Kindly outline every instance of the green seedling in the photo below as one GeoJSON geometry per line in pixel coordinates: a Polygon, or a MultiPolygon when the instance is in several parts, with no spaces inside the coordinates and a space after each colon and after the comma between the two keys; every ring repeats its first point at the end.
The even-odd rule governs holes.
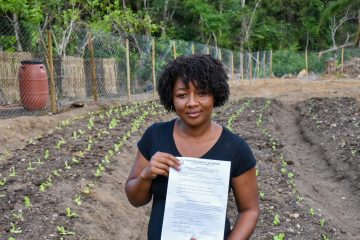
{"type": "Polygon", "coordinates": [[[280,218],[278,214],[275,214],[273,222],[274,226],[278,226],[280,223],[280,218]]]}
{"type": "Polygon", "coordinates": [[[13,237],[9,237],[8,240],[15,240],[17,239],[13,237]]]}
{"type": "Polygon", "coordinates": [[[59,177],[60,175],[58,171],[59,170],[53,170],[53,175],[59,177]]]}
{"type": "Polygon", "coordinates": [[[91,193],[91,189],[87,186],[88,187],[84,187],[86,188],[82,190],[84,191],[82,191],[83,193],[88,195],[89,194],[91,193]]]}
{"type": "Polygon", "coordinates": [[[273,239],[274,240],[284,240],[285,238],[285,234],[283,233],[279,233],[279,234],[274,236],[273,239]]]}
{"type": "Polygon", "coordinates": [[[352,156],[354,156],[355,157],[357,153],[357,150],[352,149],[351,152],[352,156]]]}
{"type": "Polygon", "coordinates": [[[29,197],[28,196],[24,196],[24,204],[26,208],[30,208],[32,205],[29,197]]]}
{"type": "Polygon", "coordinates": [[[69,169],[67,170],[71,169],[71,166],[69,165],[67,159],[65,162],[65,169],[69,169]]]}
{"type": "Polygon", "coordinates": [[[61,235],[75,235],[75,232],[68,231],[64,228],[66,227],[61,226],[57,226],[57,232],[61,235]]]}
{"type": "Polygon", "coordinates": [[[39,164],[44,164],[43,160],[42,162],[41,159],[38,157],[36,162],[32,162],[35,163],[41,165],[39,164]]]}
{"type": "Polygon", "coordinates": [[[73,158],[72,156],[72,161],[76,164],[80,163],[80,161],[74,156],[73,158]]]}
{"type": "Polygon", "coordinates": [[[320,219],[319,222],[321,227],[323,227],[325,223],[325,219],[320,219]]]}
{"type": "Polygon", "coordinates": [[[31,137],[28,141],[29,142],[27,143],[32,145],[36,143],[34,143],[32,138],[31,137]]]}
{"type": "Polygon", "coordinates": [[[10,169],[10,173],[9,176],[11,177],[15,177],[16,175],[15,167],[11,167],[10,169]]]}
{"type": "Polygon", "coordinates": [[[303,202],[304,198],[302,196],[298,195],[296,197],[297,199],[297,203],[299,203],[303,202]]]}
{"type": "Polygon", "coordinates": [[[28,164],[27,170],[31,171],[37,169],[34,167],[32,167],[32,163],[30,161],[28,164]]]}
{"type": "Polygon", "coordinates": [[[264,199],[265,193],[260,191],[259,192],[260,199],[264,199]]]}
{"type": "Polygon", "coordinates": [[[11,233],[18,234],[22,232],[21,228],[16,226],[16,224],[13,224],[11,221],[10,225],[11,223],[11,227],[10,231],[11,233]]]}
{"type": "Polygon", "coordinates": [[[108,149],[108,154],[111,158],[114,154],[114,151],[110,149],[109,151],[108,149]]]}
{"type": "Polygon", "coordinates": [[[310,208],[309,213],[311,216],[315,215],[315,211],[314,208],[310,208]]]}
{"type": "Polygon", "coordinates": [[[110,163],[109,158],[109,156],[107,155],[105,155],[104,160],[105,163],[110,163]]]}
{"type": "Polygon", "coordinates": [[[281,172],[282,174],[286,174],[287,172],[287,170],[284,166],[282,169],[281,167],[281,172]]]}
{"type": "Polygon", "coordinates": [[[98,167],[96,170],[95,176],[98,177],[100,177],[102,173],[102,170],[98,167]]]}
{"type": "Polygon", "coordinates": [[[80,158],[83,158],[84,156],[84,152],[83,151],[79,151],[78,154],[80,158]]]}
{"type": "Polygon", "coordinates": [[[259,171],[260,170],[256,169],[256,176],[259,176],[259,171]]]}
{"type": "Polygon", "coordinates": [[[330,238],[323,234],[322,236],[322,240],[330,240],[330,238]]]}
{"type": "Polygon", "coordinates": [[[79,135],[83,135],[85,132],[86,131],[82,131],[81,129],[77,131],[81,134],[79,135]]]}
{"type": "Polygon", "coordinates": [[[0,180],[0,186],[4,186],[6,184],[7,180],[6,178],[3,178],[3,180],[0,180]]]}
{"type": "Polygon", "coordinates": [[[74,131],[72,134],[73,139],[77,140],[79,137],[79,136],[77,132],[78,131],[74,131]]]}
{"type": "Polygon", "coordinates": [[[41,183],[39,187],[39,191],[41,192],[45,192],[46,190],[46,184],[45,183],[41,183]]]}
{"type": "Polygon", "coordinates": [[[12,215],[14,219],[20,221],[18,220],[23,221],[24,220],[23,216],[21,212],[17,213],[13,213],[12,215]]]}
{"type": "Polygon", "coordinates": [[[292,172],[288,172],[287,177],[288,175],[288,178],[292,179],[294,175],[292,172]]]}
{"type": "Polygon", "coordinates": [[[76,206],[80,206],[82,202],[81,201],[81,196],[79,195],[77,195],[74,200],[74,202],[78,205],[76,206]]]}
{"type": "Polygon", "coordinates": [[[78,216],[76,212],[71,210],[68,206],[66,209],[66,216],[69,218],[74,218],[78,216]]]}
{"type": "Polygon", "coordinates": [[[60,150],[61,146],[67,142],[61,137],[61,139],[56,143],[56,147],[59,151],[60,150]]]}
{"type": "Polygon", "coordinates": [[[46,149],[45,152],[44,159],[48,159],[50,155],[50,153],[48,149],[46,149]]]}

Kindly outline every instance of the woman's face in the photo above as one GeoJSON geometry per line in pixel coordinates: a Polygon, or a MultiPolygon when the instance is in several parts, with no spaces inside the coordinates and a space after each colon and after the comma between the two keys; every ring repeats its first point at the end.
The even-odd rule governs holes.
{"type": "Polygon", "coordinates": [[[191,82],[186,86],[179,78],[175,83],[173,91],[173,101],[176,113],[186,124],[193,127],[208,123],[211,119],[211,115],[214,107],[214,99],[213,95],[203,91],[199,89],[191,82]]]}

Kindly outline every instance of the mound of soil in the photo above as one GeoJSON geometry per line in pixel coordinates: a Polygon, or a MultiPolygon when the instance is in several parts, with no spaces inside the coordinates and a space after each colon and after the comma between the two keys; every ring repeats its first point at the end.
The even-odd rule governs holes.
{"type": "MultiPolygon", "coordinates": [[[[360,163],[359,94],[360,80],[332,79],[315,81],[297,80],[272,80],[247,83],[231,83],[232,101],[214,112],[215,120],[230,128],[249,142],[258,161],[257,169],[261,201],[261,217],[252,239],[270,239],[284,232],[286,239],[356,239],[360,234],[359,180],[358,175],[360,163]],[[233,113],[238,117],[229,124],[228,119],[233,113]]],[[[96,107],[90,111],[39,117],[25,117],[0,121],[1,140],[7,147],[1,149],[0,162],[0,239],[7,239],[11,236],[18,239],[146,239],[147,223],[151,205],[135,209],[128,202],[123,188],[136,152],[136,143],[148,125],[155,121],[161,121],[175,118],[174,114],[167,114],[155,103],[142,105],[116,106],[103,109],[96,107]],[[146,117],[138,118],[146,112],[146,117]]],[[[236,208],[233,198],[230,194],[228,212],[231,221],[235,222],[236,208]]]]}

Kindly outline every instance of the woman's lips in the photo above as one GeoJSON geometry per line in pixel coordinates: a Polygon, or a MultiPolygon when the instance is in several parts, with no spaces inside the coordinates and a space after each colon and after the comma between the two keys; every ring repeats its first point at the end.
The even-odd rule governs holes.
{"type": "Polygon", "coordinates": [[[188,112],[187,115],[192,118],[194,118],[200,115],[200,111],[195,111],[193,112],[188,112]]]}

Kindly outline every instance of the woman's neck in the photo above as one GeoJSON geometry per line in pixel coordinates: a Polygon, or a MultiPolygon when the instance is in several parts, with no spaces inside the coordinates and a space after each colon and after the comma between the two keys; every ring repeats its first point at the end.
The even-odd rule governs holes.
{"type": "Polygon", "coordinates": [[[207,123],[200,125],[202,126],[191,126],[186,124],[182,119],[178,119],[177,121],[179,134],[180,134],[187,137],[196,138],[200,138],[213,130],[214,126],[214,124],[211,120],[211,118],[207,123]]]}

